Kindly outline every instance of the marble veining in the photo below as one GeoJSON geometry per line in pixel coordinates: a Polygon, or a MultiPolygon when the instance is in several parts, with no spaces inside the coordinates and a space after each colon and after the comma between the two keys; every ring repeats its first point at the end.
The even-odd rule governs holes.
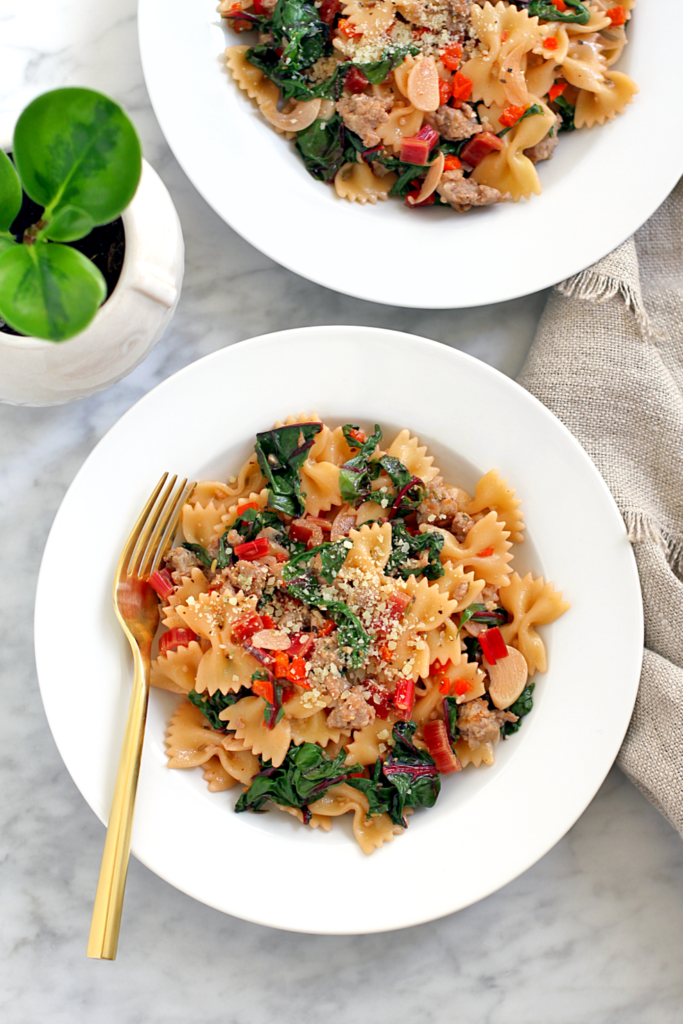
{"type": "MultiPolygon", "coordinates": [[[[118,961],[114,964],[86,960],[85,945],[104,831],[66,773],[47,726],[38,691],[32,648],[32,614],[38,568],[51,521],[75,473],[105,431],[147,390],[187,363],[246,337],[305,324],[367,324],[405,330],[460,348],[515,376],[523,361],[545,301],[544,293],[496,306],[456,311],[404,310],[358,301],[302,280],[255,251],[216,217],[186,179],[163,140],[148,100],[138,57],[135,0],[105,6],[81,0],[0,1],[0,113],[20,109],[35,95],[57,85],[82,84],[105,90],[126,105],[139,128],[146,155],[170,189],[183,224],[187,251],[186,278],[178,312],[163,341],[133,374],[104,393],[74,405],[44,409],[0,408],[0,493],[3,639],[0,650],[3,713],[0,717],[2,920],[0,928],[0,1020],[5,1024],[187,1024],[268,1024],[272,1021],[419,1021],[430,1024],[464,1020],[488,1024],[679,1024],[683,1019],[683,847],[673,830],[616,769],[611,772],[592,804],[566,837],[532,869],[492,897],[442,921],[380,936],[326,937],[285,934],[219,914],[171,888],[135,860],[131,862],[118,961]]],[[[324,899],[338,899],[333,878],[324,899]]],[[[417,885],[430,883],[428,865],[417,885]]]]}

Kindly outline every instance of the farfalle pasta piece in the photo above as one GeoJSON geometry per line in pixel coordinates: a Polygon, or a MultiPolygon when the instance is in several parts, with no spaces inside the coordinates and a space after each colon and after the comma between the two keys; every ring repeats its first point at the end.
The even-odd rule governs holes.
{"type": "Polygon", "coordinates": [[[354,815],[353,828],[355,837],[364,853],[368,855],[385,843],[391,841],[404,830],[401,827],[393,824],[387,814],[369,816],[369,806],[367,798],[364,794],[344,783],[332,787],[318,800],[311,804],[309,809],[316,814],[331,816],[338,816],[352,811],[354,815]]]}
{"type": "Polygon", "coordinates": [[[437,629],[445,623],[453,613],[457,603],[449,599],[447,595],[442,593],[436,584],[431,584],[424,578],[418,582],[415,576],[411,576],[401,589],[413,599],[405,612],[401,624],[401,636],[395,641],[396,646],[392,653],[390,664],[393,668],[399,669],[406,678],[425,678],[429,675],[430,661],[430,648],[424,634],[437,629]]]}
{"type": "Polygon", "coordinates": [[[515,490],[509,487],[506,480],[501,479],[497,470],[493,468],[477,482],[473,499],[470,504],[463,504],[463,511],[472,516],[486,510],[496,512],[498,520],[503,523],[504,528],[509,534],[509,540],[513,543],[521,543],[524,539],[523,532],[525,528],[523,513],[520,508],[521,500],[515,497],[515,490]]]}
{"type": "MultiPolygon", "coordinates": [[[[385,146],[396,153],[400,152],[403,137],[414,137],[422,126],[424,119],[424,113],[411,105],[403,105],[395,104],[393,108],[388,115],[388,120],[377,127],[376,132],[385,146]]],[[[389,179],[389,174],[379,180],[385,182],[389,179]]],[[[391,181],[389,188],[393,185],[391,181]]]]}
{"type": "Polygon", "coordinates": [[[509,552],[511,544],[503,524],[499,521],[495,512],[490,512],[470,529],[464,542],[460,544],[452,534],[437,527],[424,524],[420,527],[421,532],[439,532],[445,539],[440,555],[442,563],[450,562],[474,571],[475,577],[491,585],[506,587],[511,570],[508,564],[512,558],[509,552]]]}
{"type": "Polygon", "coordinates": [[[189,768],[204,765],[216,756],[227,774],[243,783],[248,783],[261,769],[259,760],[247,751],[226,750],[224,746],[224,735],[213,728],[198,708],[184,700],[179,706],[169,725],[166,741],[168,764],[170,768],[189,768]]]}
{"type": "Polygon", "coordinates": [[[425,638],[428,646],[430,670],[435,661],[444,664],[450,660],[454,665],[458,665],[461,659],[461,643],[458,633],[458,626],[449,618],[444,624],[437,629],[429,632],[425,638]]]}
{"type": "Polygon", "coordinates": [[[203,777],[207,784],[210,792],[222,792],[234,787],[238,781],[225,770],[217,756],[212,756],[206,763],[204,767],[203,777]]]}
{"type": "Polygon", "coordinates": [[[354,732],[352,742],[346,744],[348,755],[346,761],[348,765],[359,764],[364,766],[373,765],[376,761],[386,750],[392,734],[393,724],[400,719],[391,712],[386,719],[376,717],[373,722],[354,732]]]}
{"type": "Polygon", "coordinates": [[[561,65],[561,75],[572,85],[580,89],[596,92],[603,88],[607,66],[606,61],[603,56],[600,38],[596,36],[590,38],[586,37],[570,40],[568,51],[561,65]]]}
{"type": "Polygon", "coordinates": [[[197,687],[195,685],[198,668],[204,653],[199,643],[192,641],[189,645],[179,647],[175,650],[171,650],[155,659],[151,667],[150,682],[152,686],[180,694],[186,694],[197,687]]]}
{"type": "Polygon", "coordinates": [[[330,743],[339,743],[342,730],[330,728],[327,724],[327,716],[324,711],[320,710],[311,715],[304,718],[293,718],[290,722],[292,742],[297,746],[306,742],[317,744],[324,748],[330,743]]]}
{"type": "Polygon", "coordinates": [[[417,699],[411,714],[411,720],[416,721],[419,726],[424,726],[430,719],[433,713],[440,709],[443,703],[444,695],[441,691],[439,682],[435,679],[431,679],[426,682],[425,691],[423,694],[418,691],[417,699]]]}
{"type": "Polygon", "coordinates": [[[362,0],[352,0],[343,7],[342,13],[357,30],[363,34],[364,40],[376,39],[385,35],[393,24],[395,16],[395,9],[392,0],[370,0],[366,2],[362,0]]]}
{"type": "Polygon", "coordinates": [[[207,547],[217,532],[221,532],[222,521],[227,511],[225,504],[210,500],[206,506],[202,506],[199,502],[184,504],[182,511],[181,523],[183,534],[188,542],[207,547]]]}
{"type": "Polygon", "coordinates": [[[485,585],[485,581],[476,579],[474,572],[465,573],[461,564],[446,561],[444,565],[444,575],[436,580],[436,584],[442,592],[447,594],[453,600],[457,602],[453,614],[459,613],[478,599],[485,585]]]}
{"type": "Polygon", "coordinates": [[[251,492],[239,501],[232,504],[223,516],[219,527],[214,535],[214,539],[221,536],[224,532],[232,527],[239,515],[239,509],[243,507],[245,503],[254,504],[261,510],[267,508],[268,498],[268,492],[267,488],[263,488],[260,492],[251,492]]]}
{"type": "Polygon", "coordinates": [[[503,149],[488,154],[473,171],[472,178],[480,184],[495,188],[504,193],[509,192],[515,202],[524,197],[528,199],[532,194],[540,195],[542,190],[539,178],[534,163],[523,153],[527,149],[532,148],[540,142],[555,125],[555,116],[549,109],[544,107],[543,112],[520,120],[503,139],[503,149]]]}
{"type": "Polygon", "coordinates": [[[529,104],[530,98],[525,79],[526,57],[539,44],[542,34],[536,17],[530,18],[527,12],[501,2],[494,6],[487,1],[481,8],[473,5],[470,11],[473,31],[479,42],[469,59],[462,65],[461,72],[473,82],[472,96],[475,101],[483,101],[488,106],[495,103],[501,107],[509,105],[524,106],[529,104]]]}
{"type": "Polygon", "coordinates": [[[290,721],[285,717],[271,729],[266,726],[264,719],[265,702],[260,696],[244,697],[233,705],[220,712],[219,718],[226,722],[227,729],[234,730],[236,739],[243,741],[245,747],[252,751],[253,755],[260,755],[265,760],[270,760],[275,767],[281,765],[288,751],[292,737],[292,729],[290,721]]]}
{"type": "Polygon", "coordinates": [[[394,439],[385,453],[400,460],[413,475],[421,479],[426,485],[437,477],[440,471],[434,464],[434,457],[427,454],[427,447],[420,445],[418,439],[412,435],[407,429],[402,429],[394,439]]]}
{"type": "Polygon", "coordinates": [[[486,690],[486,682],[487,678],[477,662],[469,662],[465,657],[457,664],[448,665],[439,675],[445,677],[449,682],[456,698],[456,703],[461,704],[482,696],[486,690]],[[460,687],[456,684],[466,682],[468,687],[463,694],[457,692],[460,687]]]}
{"type": "MultiPolygon", "coordinates": [[[[332,831],[332,819],[328,816],[317,814],[312,814],[307,822],[307,826],[314,829],[319,828],[326,833],[332,831]]],[[[304,824],[304,816],[302,810],[297,807],[285,806],[277,804],[278,809],[285,812],[298,819],[301,824],[304,824]]]]}
{"type": "Polygon", "coordinates": [[[516,572],[510,576],[509,586],[500,590],[500,603],[513,617],[512,621],[500,628],[506,643],[517,648],[525,658],[531,677],[536,671],[547,672],[547,658],[544,644],[534,627],[540,625],[552,623],[569,609],[570,604],[562,599],[562,592],[556,592],[550,582],[546,584],[542,577],[534,579],[530,573],[522,578],[516,572]]]}
{"type": "Polygon", "coordinates": [[[633,102],[633,98],[639,91],[639,87],[626,75],[611,69],[605,76],[605,82],[600,90],[593,92],[579,91],[575,112],[575,123],[577,128],[584,127],[591,127],[596,124],[603,125],[607,120],[612,120],[619,114],[623,112],[627,105],[633,102]]]}
{"type": "Polygon", "coordinates": [[[488,766],[493,766],[495,762],[494,747],[493,743],[489,741],[471,749],[465,741],[458,740],[454,746],[455,753],[464,768],[471,764],[477,768],[484,764],[488,766]]]}
{"type": "Polygon", "coordinates": [[[392,529],[391,524],[387,522],[381,526],[377,523],[363,525],[358,529],[350,530],[348,538],[352,546],[349,550],[344,565],[344,571],[355,570],[360,574],[372,576],[383,580],[383,572],[392,550],[392,529]]]}
{"type": "Polygon", "coordinates": [[[182,578],[180,583],[174,593],[169,596],[168,603],[163,609],[162,623],[167,629],[185,626],[184,620],[175,612],[176,606],[187,604],[189,598],[197,599],[200,594],[208,592],[208,581],[206,575],[197,566],[190,568],[190,575],[182,578]]]}
{"type": "Polygon", "coordinates": [[[352,202],[375,204],[379,201],[387,200],[391,189],[397,178],[392,171],[381,177],[375,174],[369,164],[348,162],[343,164],[335,176],[334,185],[337,195],[352,202]]]}

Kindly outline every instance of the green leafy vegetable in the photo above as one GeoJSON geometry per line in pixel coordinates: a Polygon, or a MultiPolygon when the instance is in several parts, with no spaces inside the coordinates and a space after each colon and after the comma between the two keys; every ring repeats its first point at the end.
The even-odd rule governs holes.
{"type": "MultiPolygon", "coordinates": [[[[337,640],[342,656],[349,668],[359,668],[364,662],[372,639],[358,618],[344,602],[324,597],[322,590],[312,571],[309,570],[287,582],[287,593],[307,604],[326,609],[337,624],[337,640]]],[[[334,563],[330,560],[328,572],[332,571],[334,563]]],[[[282,572],[286,581],[285,575],[290,561],[282,572]]]]}
{"type": "Polygon", "coordinates": [[[481,659],[482,655],[482,651],[481,646],[477,637],[468,636],[463,640],[468,661],[473,662],[481,659]]]}
{"type": "Polygon", "coordinates": [[[365,63],[355,63],[354,66],[361,70],[371,84],[379,84],[385,80],[389,73],[401,65],[409,53],[413,56],[417,56],[420,51],[416,46],[395,47],[384,52],[383,56],[376,61],[365,63]]]}
{"type": "Polygon", "coordinates": [[[504,129],[498,133],[498,137],[501,138],[523,121],[526,118],[544,113],[543,108],[538,104],[532,104],[525,112],[514,124],[504,129]]]}
{"type": "Polygon", "coordinates": [[[384,570],[386,575],[408,579],[410,575],[421,573],[429,580],[436,580],[445,574],[440,559],[440,555],[444,542],[444,536],[436,532],[428,532],[416,535],[411,535],[401,520],[394,520],[392,524],[392,550],[384,570]],[[427,565],[410,564],[419,561],[424,552],[428,557],[427,565]]]}
{"type": "Polygon", "coordinates": [[[258,68],[279,87],[284,99],[307,100],[317,98],[337,99],[342,91],[344,77],[351,65],[347,63],[340,63],[331,77],[315,84],[311,84],[303,71],[289,65],[283,64],[273,45],[261,44],[249,49],[246,54],[246,59],[254,66],[258,68]]]}
{"type": "Polygon", "coordinates": [[[549,0],[531,0],[527,9],[530,17],[536,16],[547,21],[552,21],[585,25],[590,21],[591,11],[579,0],[565,0],[566,5],[574,10],[561,11],[549,0]]]}
{"type": "Polygon", "coordinates": [[[422,480],[412,474],[402,462],[396,458],[386,455],[379,458],[376,462],[390,478],[396,489],[396,496],[392,505],[392,515],[414,511],[424,497],[424,485],[422,480]]]}
{"type": "Polygon", "coordinates": [[[349,768],[345,763],[346,753],[343,749],[332,761],[317,744],[306,742],[298,746],[291,746],[282,764],[278,767],[267,765],[252,781],[248,789],[240,796],[235,808],[237,812],[249,811],[262,812],[267,800],[280,805],[300,808],[304,813],[305,820],[311,819],[308,805],[319,798],[332,786],[348,779],[350,774],[356,774],[360,769],[356,766],[349,768]]]}
{"type": "Polygon", "coordinates": [[[300,154],[309,173],[318,180],[330,182],[347,158],[345,148],[345,128],[341,117],[336,113],[328,120],[317,119],[307,128],[297,133],[296,147],[300,154]]]}
{"type": "Polygon", "coordinates": [[[408,827],[403,811],[407,807],[433,806],[440,791],[440,776],[433,758],[425,751],[419,750],[412,741],[417,726],[417,722],[399,722],[392,727],[394,746],[386,761],[377,760],[370,779],[349,779],[348,784],[364,792],[368,799],[370,814],[388,813],[394,823],[408,827]]]}
{"type": "Polygon", "coordinates": [[[316,555],[320,555],[322,567],[321,574],[324,580],[329,583],[333,582],[339,572],[347,557],[349,548],[344,540],[333,542],[326,542],[321,545],[303,551],[291,558],[284,566],[282,577],[285,582],[296,579],[301,573],[301,567],[311,561],[316,555]]]}
{"type": "MultiPolygon", "coordinates": [[[[376,424],[374,433],[361,445],[358,454],[344,463],[340,470],[339,479],[340,494],[344,501],[353,506],[360,505],[370,493],[372,480],[377,478],[379,471],[372,468],[369,460],[382,439],[382,432],[380,426],[376,424]]],[[[357,426],[346,424],[342,429],[345,438],[351,448],[358,448],[360,443],[350,436],[350,430],[359,430],[357,426]]]]}
{"type": "Polygon", "coordinates": [[[185,542],[182,546],[186,549],[193,552],[200,561],[205,567],[210,568],[213,563],[213,560],[208,553],[206,549],[201,544],[185,542]]]}
{"type": "Polygon", "coordinates": [[[191,703],[201,711],[215,730],[226,732],[226,723],[219,718],[220,712],[234,704],[244,696],[249,695],[249,691],[242,687],[238,693],[229,693],[225,695],[218,691],[212,696],[197,693],[193,688],[187,695],[191,703]]]}
{"type": "Polygon", "coordinates": [[[515,722],[504,722],[501,727],[501,736],[506,737],[515,733],[520,729],[523,717],[527,715],[533,708],[533,693],[536,683],[530,682],[515,703],[510,706],[507,710],[518,716],[519,721],[515,722]]]}
{"type": "Polygon", "coordinates": [[[571,131],[575,130],[575,107],[568,102],[564,97],[560,95],[554,101],[555,105],[559,108],[560,117],[562,118],[562,124],[559,131],[571,131]]]}
{"type": "Polygon", "coordinates": [[[300,486],[299,471],[306,459],[308,450],[313,446],[315,436],[322,430],[322,423],[296,423],[256,434],[255,450],[261,471],[268,481],[269,498],[268,507],[294,517],[302,516],[306,509],[300,486]]]}
{"type": "Polygon", "coordinates": [[[452,747],[457,740],[459,735],[459,731],[457,727],[457,721],[459,708],[455,697],[446,697],[443,702],[444,710],[444,719],[449,740],[452,747]]]}
{"type": "Polygon", "coordinates": [[[462,612],[458,634],[467,621],[471,620],[477,623],[491,627],[503,625],[508,622],[508,615],[506,610],[500,607],[488,612],[484,604],[473,603],[462,612]]]}
{"type": "Polygon", "coordinates": [[[272,17],[271,31],[278,47],[282,47],[281,62],[293,71],[299,71],[308,68],[324,55],[329,35],[329,28],[320,18],[314,5],[306,0],[277,0],[272,17]]]}

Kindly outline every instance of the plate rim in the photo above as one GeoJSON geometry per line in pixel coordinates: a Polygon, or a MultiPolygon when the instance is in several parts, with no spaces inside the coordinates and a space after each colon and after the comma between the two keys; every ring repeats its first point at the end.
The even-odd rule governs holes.
{"type": "MultiPolygon", "coordinates": [[[[68,513],[67,499],[87,475],[104,441],[130,418],[134,418],[156,392],[168,387],[169,382],[196,374],[198,367],[229,359],[236,348],[246,350],[264,345],[280,344],[288,337],[311,337],[322,331],[343,337],[352,332],[388,341],[399,337],[409,345],[433,349],[453,360],[454,365],[461,361],[495,380],[503,381],[526,400],[549,421],[554,422],[579,455],[584,467],[598,485],[609,508],[613,526],[626,535],[625,525],[607,485],[588,455],[566,426],[534,396],[515,381],[475,357],[432,340],[383,328],[334,325],[294,328],[281,332],[270,332],[211,353],[177,371],[141,398],[112,425],[89,454],[68,488],[53,521],[44,550],[37,582],[34,622],[35,630],[35,655],[41,695],[52,734],[66,768],[89,805],[93,806],[70,767],[68,755],[63,748],[63,739],[54,730],[45,694],[44,652],[40,644],[42,618],[50,601],[46,599],[51,545],[61,526],[61,518],[68,513]]],[[[468,899],[426,916],[418,911],[397,923],[361,928],[298,927],[264,917],[262,913],[238,913],[207,898],[190,885],[179,881],[133,846],[132,852],[146,866],[175,887],[214,908],[252,922],[285,930],[315,934],[358,934],[388,931],[434,920],[470,905],[502,888],[540,860],[573,826],[597,793],[613,763],[627,729],[637,694],[643,651],[642,641],[638,648],[638,664],[633,666],[632,698],[618,742],[613,738],[614,753],[599,778],[595,777],[590,787],[585,788],[580,813],[534,851],[523,867],[512,865],[510,871],[468,899]]],[[[643,613],[642,598],[634,553],[629,544],[626,555],[633,588],[628,600],[637,596],[635,607],[637,635],[643,637],[643,613]]],[[[391,856],[393,846],[385,851],[378,851],[376,857],[391,856]]],[[[107,818],[93,808],[103,822],[107,818]]]]}

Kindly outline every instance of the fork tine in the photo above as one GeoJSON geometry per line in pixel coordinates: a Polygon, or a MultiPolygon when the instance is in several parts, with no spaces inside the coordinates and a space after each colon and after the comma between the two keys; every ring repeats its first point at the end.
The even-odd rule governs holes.
{"type": "Polygon", "coordinates": [[[162,514],[178,477],[174,475],[170,480],[142,528],[129,563],[128,575],[140,575],[140,567],[151,536],[162,514]]]}
{"type": "Polygon", "coordinates": [[[187,479],[184,479],[178,486],[163,512],[150,539],[145,555],[139,570],[139,575],[146,578],[157,568],[163,556],[170,546],[177,530],[182,508],[188,496],[187,479]]]}
{"type": "Polygon", "coordinates": [[[162,476],[157,484],[140,514],[127,540],[122,552],[116,574],[116,579],[127,572],[131,554],[133,551],[138,540],[142,529],[147,520],[168,477],[167,471],[162,476]]]}

